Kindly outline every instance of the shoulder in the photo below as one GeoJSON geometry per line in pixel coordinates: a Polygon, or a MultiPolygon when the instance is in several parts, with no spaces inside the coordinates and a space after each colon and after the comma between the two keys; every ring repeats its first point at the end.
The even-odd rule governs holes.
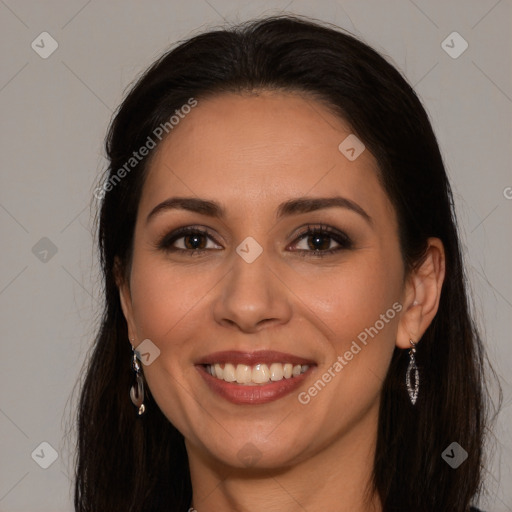
{"type": "Polygon", "coordinates": [[[470,507],[470,512],[484,512],[479,509],[475,507],[470,507]]]}

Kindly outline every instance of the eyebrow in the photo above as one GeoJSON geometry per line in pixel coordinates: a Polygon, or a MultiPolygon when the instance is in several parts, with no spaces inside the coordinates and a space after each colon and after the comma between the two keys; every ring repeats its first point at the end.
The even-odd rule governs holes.
{"type": "MultiPolygon", "coordinates": [[[[277,210],[276,217],[278,219],[296,214],[308,213],[314,211],[327,208],[338,207],[350,210],[360,215],[367,222],[371,225],[373,225],[372,217],[359,205],[355,202],[347,198],[340,196],[319,198],[302,197],[291,199],[280,204],[277,210]]],[[[197,213],[208,216],[221,219],[225,218],[226,212],[224,208],[218,203],[214,201],[190,197],[173,197],[165,200],[154,207],[148,215],[146,219],[146,223],[159,214],[165,211],[176,210],[184,210],[197,213]]]]}

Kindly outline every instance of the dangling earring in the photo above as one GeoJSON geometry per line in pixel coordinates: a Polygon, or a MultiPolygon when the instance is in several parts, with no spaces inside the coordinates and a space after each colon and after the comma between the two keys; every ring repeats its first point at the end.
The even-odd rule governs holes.
{"type": "Polygon", "coordinates": [[[416,344],[410,339],[411,348],[409,351],[410,358],[408,367],[406,371],[406,384],[410,400],[413,406],[415,404],[418,396],[419,388],[419,374],[414,355],[416,351],[416,344]],[[414,380],[414,387],[411,386],[411,374],[413,374],[414,380]]]}
{"type": "Polygon", "coordinates": [[[144,397],[144,386],[141,369],[139,362],[137,358],[137,353],[132,344],[132,350],[133,356],[132,363],[132,367],[135,372],[135,376],[136,382],[132,386],[130,390],[130,397],[132,402],[138,409],[138,415],[141,416],[145,412],[144,397]]]}

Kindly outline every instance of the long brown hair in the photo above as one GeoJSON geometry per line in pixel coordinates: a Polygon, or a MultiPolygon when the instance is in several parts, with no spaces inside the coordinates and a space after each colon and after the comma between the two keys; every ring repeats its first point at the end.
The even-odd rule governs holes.
{"type": "MultiPolygon", "coordinates": [[[[198,100],[215,93],[249,91],[257,89],[302,91],[315,95],[348,123],[379,163],[379,177],[396,210],[399,221],[399,235],[404,263],[411,270],[422,258],[428,237],[440,237],[446,249],[446,275],[438,312],[418,346],[417,358],[422,386],[416,406],[409,404],[404,377],[408,360],[407,351],[396,349],[383,385],[373,483],[386,511],[466,511],[481,490],[485,425],[489,418],[486,386],[487,360],[470,310],[452,196],[440,151],[425,109],[407,81],[386,59],[355,37],[329,25],[291,16],[279,16],[250,22],[225,30],[213,30],[189,39],[167,52],[144,73],[125,97],[110,126],[105,148],[110,163],[105,179],[111,179],[155,130],[192,97],[198,100]],[[467,460],[455,471],[441,457],[442,452],[454,440],[470,454],[467,460]]],[[[84,375],[77,416],[78,433],[74,503],[77,512],[140,512],[187,511],[192,493],[187,455],[183,437],[164,416],[149,393],[146,398],[147,414],[138,417],[128,395],[132,384],[131,351],[115,278],[114,263],[118,258],[124,270],[129,267],[137,209],[148,166],[146,157],[104,193],[99,214],[98,242],[104,283],[104,313],[84,375]]]]}

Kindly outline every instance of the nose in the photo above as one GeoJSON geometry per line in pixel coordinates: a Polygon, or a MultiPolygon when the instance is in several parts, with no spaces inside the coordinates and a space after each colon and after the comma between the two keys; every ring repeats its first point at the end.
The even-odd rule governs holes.
{"type": "Polygon", "coordinates": [[[287,323],[291,316],[290,292],[269,264],[269,260],[265,250],[257,259],[249,263],[237,254],[233,254],[233,264],[231,270],[225,275],[220,284],[219,294],[215,301],[213,310],[215,321],[224,326],[233,327],[245,332],[256,332],[269,325],[279,325],[287,323]]]}

